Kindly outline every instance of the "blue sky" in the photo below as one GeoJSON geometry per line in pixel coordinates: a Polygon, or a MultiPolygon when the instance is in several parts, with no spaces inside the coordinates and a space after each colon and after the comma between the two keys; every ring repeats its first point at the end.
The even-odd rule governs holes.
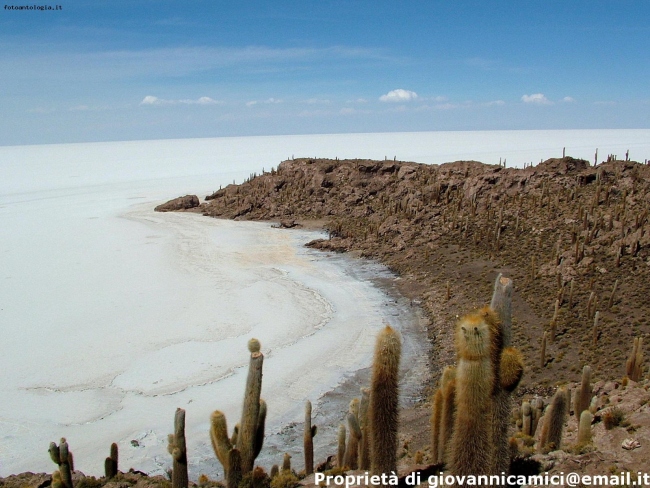
{"type": "MultiPolygon", "coordinates": [[[[41,11],[0,8],[0,145],[118,140],[281,134],[452,130],[606,128],[650,128],[650,4],[649,0],[445,1],[272,1],[134,0],[129,1],[57,0],[42,5],[61,6],[61,10],[41,11]]],[[[8,0],[7,7],[27,4],[8,0]]]]}

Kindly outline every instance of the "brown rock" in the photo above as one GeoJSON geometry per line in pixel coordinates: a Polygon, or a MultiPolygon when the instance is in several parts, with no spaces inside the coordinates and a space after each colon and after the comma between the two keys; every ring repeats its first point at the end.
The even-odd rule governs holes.
{"type": "Polygon", "coordinates": [[[157,206],[154,210],[158,212],[165,212],[174,211],[185,210],[193,208],[198,207],[200,203],[198,197],[195,195],[187,195],[185,196],[179,197],[171,200],[163,204],[157,206]]]}

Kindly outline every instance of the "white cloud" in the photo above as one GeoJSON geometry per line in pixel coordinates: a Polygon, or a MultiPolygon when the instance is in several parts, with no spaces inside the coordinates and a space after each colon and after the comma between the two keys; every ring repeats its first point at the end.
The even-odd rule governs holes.
{"type": "Polygon", "coordinates": [[[272,97],[264,101],[264,103],[269,104],[276,104],[284,102],[280,99],[277,99],[272,97]]]}
{"type": "Polygon", "coordinates": [[[495,100],[487,102],[486,102],[482,105],[489,106],[500,106],[505,105],[505,101],[501,100],[495,100]]]}
{"type": "Polygon", "coordinates": [[[401,89],[397,89],[391,91],[386,94],[381,96],[379,100],[383,102],[406,102],[414,100],[418,98],[417,93],[407,90],[401,89]]]}
{"type": "Polygon", "coordinates": [[[145,96],[143,100],[140,103],[140,105],[158,105],[164,103],[164,101],[154,96],[145,96]]]}
{"type": "Polygon", "coordinates": [[[542,93],[538,93],[530,95],[523,95],[520,100],[525,103],[528,103],[541,105],[548,104],[552,104],[552,102],[545,97],[542,93]]]}
{"type": "Polygon", "coordinates": [[[209,97],[201,97],[195,100],[189,99],[172,100],[166,99],[161,99],[157,97],[153,96],[145,96],[143,100],[140,103],[140,105],[171,105],[175,104],[196,105],[212,105],[221,104],[224,103],[213,99],[209,97]]]}
{"type": "Polygon", "coordinates": [[[562,99],[563,102],[570,103],[575,102],[575,99],[569,96],[567,96],[562,99]]]}
{"type": "Polygon", "coordinates": [[[252,100],[254,101],[249,101],[244,104],[248,107],[254,106],[254,105],[258,104],[258,101],[252,100]]]}

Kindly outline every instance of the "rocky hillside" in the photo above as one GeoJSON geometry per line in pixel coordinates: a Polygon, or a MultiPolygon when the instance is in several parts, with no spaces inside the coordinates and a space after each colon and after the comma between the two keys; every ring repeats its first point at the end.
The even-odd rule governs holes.
{"type": "Polygon", "coordinates": [[[394,161],[296,159],[284,162],[269,173],[254,175],[242,185],[230,185],[213,193],[195,210],[212,217],[275,220],[289,227],[300,221],[320,220],[331,236],[308,244],[322,250],[349,251],[384,262],[404,279],[403,292],[422,304],[432,320],[430,331],[436,353],[432,360],[434,374],[454,359],[450,339],[455,316],[488,302],[494,277],[498,271],[514,279],[514,344],[526,354],[528,370],[520,392],[550,387],[561,381],[578,381],[584,364],[592,365],[595,380],[625,376],[625,362],[636,336],[648,336],[650,304],[645,298],[650,291],[650,241],[648,211],[650,204],[650,166],[628,161],[609,161],[594,167],[585,161],[568,158],[549,160],[527,169],[507,168],[465,160],[436,166],[394,161]],[[545,357],[541,359],[541,342],[547,332],[545,357]]]}

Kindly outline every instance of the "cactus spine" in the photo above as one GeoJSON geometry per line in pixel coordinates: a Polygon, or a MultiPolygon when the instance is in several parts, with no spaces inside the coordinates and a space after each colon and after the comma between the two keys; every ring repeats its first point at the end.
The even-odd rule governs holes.
{"type": "Polygon", "coordinates": [[[591,381],[591,370],[590,366],[584,366],[583,368],[581,385],[579,391],[577,391],[574,400],[574,414],[579,419],[581,414],[584,410],[588,410],[592,396],[591,381]]]}
{"type": "Polygon", "coordinates": [[[188,475],[187,458],[185,434],[185,409],[177,408],[174,421],[174,434],[168,435],[168,450],[173,459],[172,484],[173,488],[188,488],[188,475]]]}
{"type": "Polygon", "coordinates": [[[456,328],[456,345],[458,357],[458,364],[456,372],[456,413],[450,449],[450,470],[455,476],[472,475],[488,475],[493,465],[492,424],[492,396],[495,386],[495,369],[493,360],[495,336],[500,335],[498,318],[492,309],[485,307],[477,313],[468,315],[460,319],[456,328]]]}
{"type": "Polygon", "coordinates": [[[252,471],[256,454],[261,448],[263,437],[259,439],[260,433],[258,428],[260,421],[260,400],[262,381],[262,369],[264,356],[261,352],[261,345],[257,339],[251,339],[247,345],[251,354],[245,392],[243,408],[238,437],[237,442],[237,447],[241,456],[242,476],[252,471]]]}
{"type": "Polygon", "coordinates": [[[48,450],[52,461],[59,466],[57,481],[60,481],[65,488],[73,488],[72,476],[72,472],[70,464],[71,455],[65,438],[61,438],[58,447],[55,442],[51,442],[48,450]]]}
{"type": "Polygon", "coordinates": [[[307,475],[312,474],[314,470],[313,461],[314,456],[313,449],[313,437],[316,435],[317,427],[311,425],[311,419],[312,407],[311,403],[308,399],[305,405],[305,420],[303,442],[304,446],[305,468],[305,474],[307,475]]]}
{"type": "Polygon", "coordinates": [[[371,470],[373,474],[389,473],[397,470],[397,451],[398,439],[397,435],[398,425],[398,376],[401,353],[401,341],[397,332],[388,325],[380,333],[377,339],[374,356],[369,408],[371,453],[371,470]]]}
{"type": "Polygon", "coordinates": [[[116,443],[112,443],[110,449],[110,456],[106,458],[105,463],[105,475],[106,479],[110,479],[116,476],[118,471],[118,447],[116,443]]]}

